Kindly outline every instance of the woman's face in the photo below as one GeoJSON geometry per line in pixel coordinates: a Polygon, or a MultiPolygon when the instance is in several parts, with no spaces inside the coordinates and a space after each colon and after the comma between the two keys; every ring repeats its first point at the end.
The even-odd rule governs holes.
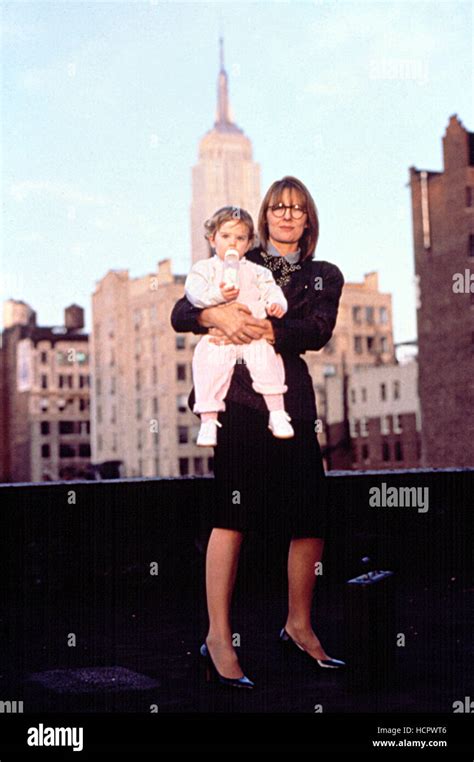
{"type": "MultiPolygon", "coordinates": [[[[294,219],[291,215],[293,211],[287,208],[283,217],[277,218],[271,210],[267,209],[266,216],[269,233],[269,237],[272,243],[297,244],[303,234],[304,230],[308,225],[307,219],[309,219],[306,212],[301,219],[294,219]]],[[[280,201],[287,206],[298,204],[304,207],[305,203],[304,197],[297,191],[293,189],[284,189],[280,199],[272,198],[269,205],[270,206],[280,201]]]]}
{"type": "Polygon", "coordinates": [[[239,253],[239,259],[247,252],[250,247],[249,232],[247,225],[239,220],[229,220],[221,225],[214,235],[209,237],[210,244],[214,247],[219,258],[224,259],[225,252],[230,248],[236,249],[239,253]]]}

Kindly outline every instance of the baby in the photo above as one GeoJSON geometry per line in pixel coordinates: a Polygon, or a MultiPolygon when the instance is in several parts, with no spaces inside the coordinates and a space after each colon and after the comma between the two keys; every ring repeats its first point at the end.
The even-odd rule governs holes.
{"type": "MultiPolygon", "coordinates": [[[[190,302],[196,307],[205,308],[232,301],[239,297],[239,302],[247,305],[255,318],[264,318],[270,315],[280,318],[287,312],[288,305],[282,290],[275,282],[270,270],[246,259],[245,254],[253,246],[254,234],[253,220],[247,211],[231,206],[220,208],[205,224],[206,236],[216,253],[208,259],[198,261],[192,267],[185,281],[185,293],[190,302]],[[226,255],[235,256],[238,263],[238,271],[224,266],[226,255]]],[[[251,377],[254,390],[262,394],[269,412],[269,428],[276,438],[292,438],[295,432],[289,422],[291,418],[285,410],[283,394],[287,390],[283,360],[264,338],[242,345],[212,343],[212,336],[208,334],[201,338],[195,348],[192,365],[195,394],[194,412],[200,414],[201,424],[196,445],[208,447],[217,445],[217,426],[222,427],[218,419],[218,412],[226,410],[224,400],[230,385],[235,364],[242,361],[246,363],[251,377]]]]}

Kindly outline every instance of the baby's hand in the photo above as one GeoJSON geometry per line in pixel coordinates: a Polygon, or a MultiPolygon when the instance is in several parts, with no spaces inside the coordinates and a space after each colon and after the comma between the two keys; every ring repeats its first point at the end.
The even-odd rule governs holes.
{"type": "Polygon", "coordinates": [[[273,303],[268,307],[267,308],[267,314],[273,316],[278,317],[278,318],[282,317],[285,311],[284,310],[279,304],[273,303]]]}
{"type": "Polygon", "coordinates": [[[227,302],[237,297],[239,293],[239,289],[234,286],[229,286],[222,282],[219,285],[222,295],[227,302]]]}

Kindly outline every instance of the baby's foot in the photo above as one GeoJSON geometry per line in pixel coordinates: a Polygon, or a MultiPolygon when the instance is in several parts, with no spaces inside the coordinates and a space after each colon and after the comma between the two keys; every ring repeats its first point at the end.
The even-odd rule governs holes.
{"type": "Polygon", "coordinates": [[[268,428],[270,429],[275,437],[284,439],[294,437],[294,432],[293,428],[289,422],[291,418],[285,410],[270,411],[268,428]]]}
{"type": "Polygon", "coordinates": [[[222,424],[217,419],[209,419],[201,424],[196,443],[198,446],[209,447],[217,446],[217,432],[216,427],[222,427],[222,424]]]}

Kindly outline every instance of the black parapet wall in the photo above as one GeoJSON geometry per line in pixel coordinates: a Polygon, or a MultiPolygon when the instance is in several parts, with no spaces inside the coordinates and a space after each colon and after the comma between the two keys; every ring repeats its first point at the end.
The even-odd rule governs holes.
{"type": "MultiPolygon", "coordinates": [[[[85,597],[111,594],[108,585],[142,583],[150,577],[150,563],[157,562],[159,569],[161,597],[173,599],[192,590],[196,582],[195,569],[202,558],[211,527],[214,479],[206,477],[185,477],[174,479],[128,479],[96,481],[72,481],[31,484],[0,485],[1,564],[3,588],[15,595],[42,590],[51,594],[75,590],[80,585],[85,597]]],[[[408,580],[450,575],[464,577],[470,573],[472,555],[472,519],[474,511],[474,470],[448,469],[381,472],[331,472],[328,476],[331,523],[327,539],[324,561],[332,576],[341,582],[361,573],[360,557],[369,556],[376,568],[389,568],[408,580]],[[379,489],[381,502],[389,500],[389,490],[416,490],[427,499],[424,505],[370,505],[374,488],[379,489]]],[[[287,538],[269,545],[263,537],[251,533],[242,547],[242,565],[252,565],[256,573],[246,581],[246,585],[258,584],[259,574],[278,565],[287,547],[287,538]]],[[[275,585],[281,583],[275,574],[275,585]]]]}

